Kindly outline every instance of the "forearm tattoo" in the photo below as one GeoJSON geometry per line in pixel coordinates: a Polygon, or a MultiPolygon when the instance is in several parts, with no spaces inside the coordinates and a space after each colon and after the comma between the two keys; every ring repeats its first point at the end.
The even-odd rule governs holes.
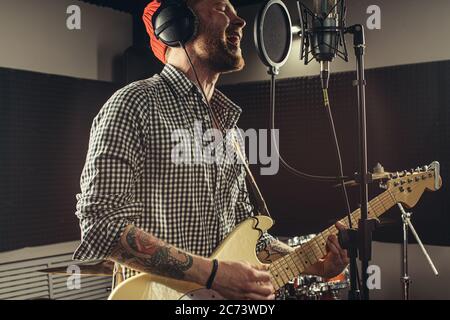
{"type": "Polygon", "coordinates": [[[285,255],[293,251],[294,249],[285,244],[278,240],[276,240],[267,244],[266,243],[260,252],[259,251],[258,257],[261,262],[266,263],[271,263],[285,255]]]}
{"type": "Polygon", "coordinates": [[[126,229],[120,240],[118,245],[112,253],[110,258],[131,268],[139,271],[146,272],[178,279],[183,279],[186,272],[193,266],[193,257],[188,254],[169,245],[155,237],[133,226],[126,229]]]}

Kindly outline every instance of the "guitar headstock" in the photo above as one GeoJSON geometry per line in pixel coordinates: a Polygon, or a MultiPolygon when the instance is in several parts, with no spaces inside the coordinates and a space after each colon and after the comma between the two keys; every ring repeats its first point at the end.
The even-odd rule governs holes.
{"type": "Polygon", "coordinates": [[[390,174],[390,176],[387,181],[383,184],[383,188],[388,189],[398,202],[403,204],[408,208],[414,207],[422,195],[426,191],[437,191],[442,185],[442,180],[440,174],[440,167],[439,162],[435,161],[430,164],[430,165],[408,171],[399,172],[390,174]]]}

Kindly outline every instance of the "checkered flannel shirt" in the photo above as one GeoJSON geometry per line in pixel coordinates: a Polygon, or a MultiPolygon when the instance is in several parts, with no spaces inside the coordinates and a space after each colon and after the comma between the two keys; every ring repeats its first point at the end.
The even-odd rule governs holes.
{"type": "MultiPolygon", "coordinates": [[[[192,134],[194,121],[202,121],[204,130],[212,128],[206,105],[198,88],[182,72],[167,64],[161,73],[148,79],[135,82],[117,91],[106,103],[95,118],[92,125],[86,162],[81,177],[81,193],[77,194],[76,214],[79,219],[82,235],[80,244],[74,254],[76,260],[106,259],[117,243],[126,226],[132,224],[176,247],[201,256],[209,256],[225,237],[242,221],[253,214],[245,182],[245,171],[242,164],[237,165],[238,179],[232,165],[198,164],[176,164],[171,159],[171,152],[178,141],[173,141],[171,135],[174,130],[184,128],[192,134]]],[[[242,110],[216,88],[211,101],[211,105],[223,129],[234,127],[242,110]]],[[[265,232],[259,242],[259,246],[274,239],[265,232]]]]}

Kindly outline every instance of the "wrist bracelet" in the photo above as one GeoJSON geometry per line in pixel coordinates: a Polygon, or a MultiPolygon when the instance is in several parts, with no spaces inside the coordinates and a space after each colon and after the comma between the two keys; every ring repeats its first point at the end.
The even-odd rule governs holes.
{"type": "Polygon", "coordinates": [[[213,264],[211,273],[207,281],[206,285],[206,289],[211,289],[213,283],[218,269],[218,261],[217,259],[213,259],[213,264]]]}

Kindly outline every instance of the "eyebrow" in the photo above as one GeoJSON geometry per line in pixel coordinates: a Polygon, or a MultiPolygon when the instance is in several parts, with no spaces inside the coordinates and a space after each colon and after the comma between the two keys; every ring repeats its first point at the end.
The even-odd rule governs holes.
{"type": "Polygon", "coordinates": [[[218,4],[223,4],[227,6],[235,15],[239,15],[238,14],[236,10],[233,5],[232,5],[230,1],[222,0],[216,0],[215,2],[216,6],[218,4]]]}

